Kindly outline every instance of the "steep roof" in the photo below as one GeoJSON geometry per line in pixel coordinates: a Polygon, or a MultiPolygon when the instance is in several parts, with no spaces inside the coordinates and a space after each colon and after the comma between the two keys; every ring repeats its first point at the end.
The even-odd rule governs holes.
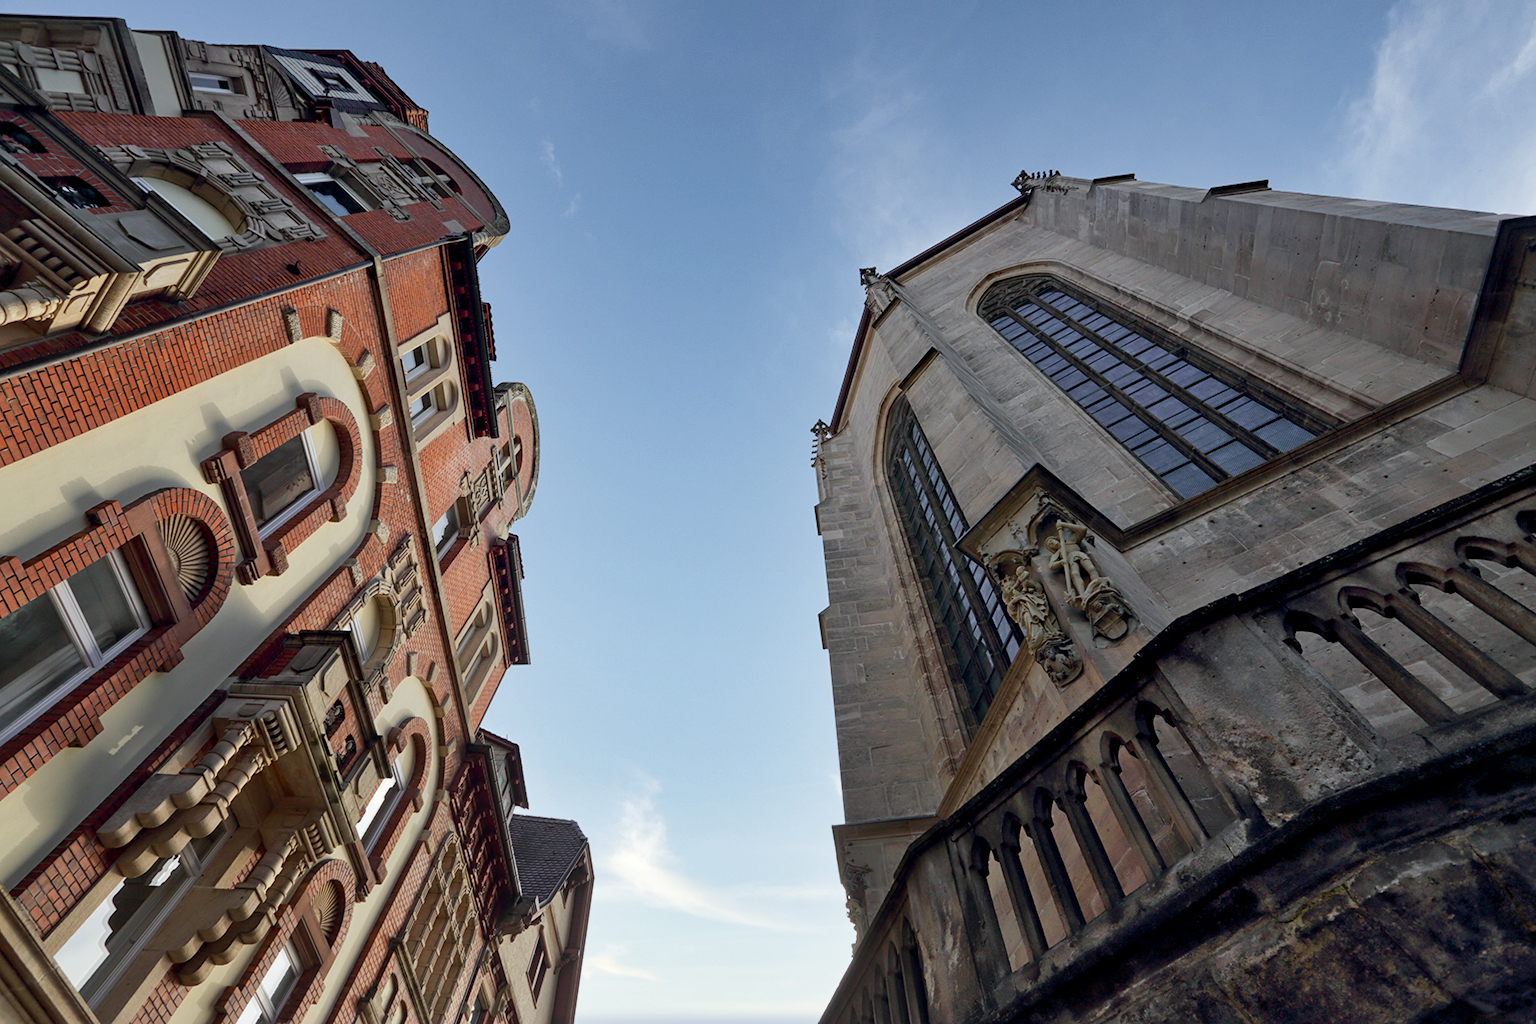
{"type": "Polygon", "coordinates": [[[587,839],[575,821],[514,813],[507,822],[514,849],[523,895],[534,897],[541,906],[547,903],[565,882],[587,847],[587,839]]]}

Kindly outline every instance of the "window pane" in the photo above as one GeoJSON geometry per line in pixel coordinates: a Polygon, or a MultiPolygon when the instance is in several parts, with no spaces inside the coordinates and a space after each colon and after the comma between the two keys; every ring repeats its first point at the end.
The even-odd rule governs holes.
{"type": "Polygon", "coordinates": [[[1181,497],[1190,497],[1214,486],[1215,481],[1192,463],[1190,463],[1162,477],[1181,497]]]}
{"type": "Polygon", "coordinates": [[[259,987],[270,1003],[274,1011],[279,1011],[298,974],[297,966],[288,946],[280,950],[276,959],[261,980],[259,987]]]}
{"type": "Polygon", "coordinates": [[[337,181],[312,181],[303,183],[327,209],[340,216],[364,212],[368,209],[348,190],[337,181]]]}
{"type": "Polygon", "coordinates": [[[42,595],[0,621],[0,726],[22,714],[49,689],[85,667],[85,662],[71,639],[62,619],[48,595],[42,595]]]}
{"type": "Polygon", "coordinates": [[[240,474],[258,525],[262,527],[316,488],[305,447],[303,436],[299,435],[282,444],[240,474]]]}
{"type": "Polygon", "coordinates": [[[119,882],[112,894],[105,898],[71,936],[55,956],[56,964],[75,988],[79,990],[106,959],[108,955],[107,940],[111,934],[110,919],[116,909],[115,899],[124,883],[119,882]]]}
{"type": "Polygon", "coordinates": [[[104,653],[139,628],[139,622],[118,578],[110,556],[101,559],[69,579],[68,586],[86,621],[100,651],[104,653]]]}
{"type": "Polygon", "coordinates": [[[1287,451],[1312,439],[1315,435],[1304,428],[1284,419],[1280,419],[1256,431],[1258,435],[1281,451],[1287,451]]]}

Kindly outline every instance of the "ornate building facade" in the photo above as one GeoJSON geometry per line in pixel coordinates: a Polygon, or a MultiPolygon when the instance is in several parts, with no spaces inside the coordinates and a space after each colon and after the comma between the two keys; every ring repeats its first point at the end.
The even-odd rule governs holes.
{"type": "Polygon", "coordinates": [[[593,875],[586,840],[574,822],[530,816],[518,746],[481,727],[505,671],[529,660],[516,521],[529,511],[539,474],[538,415],[527,387],[492,379],[495,342],[477,266],[508,232],[507,214],[484,182],[428,130],[428,117],[382,69],[347,52],[211,45],[106,19],[0,16],[0,636],[0,1019],[22,1022],[536,1024],[573,1021],[593,875]]]}
{"type": "Polygon", "coordinates": [[[821,629],[830,654],[845,813],[833,836],[858,942],[823,1024],[936,1024],[941,1021],[1527,1021],[1536,1013],[1536,858],[1536,593],[1536,265],[1536,220],[1277,192],[1263,182],[1199,189],[1052,173],[1019,176],[1020,197],[890,272],[862,271],[867,303],[831,423],[818,423],[814,460],[829,591],[821,629]]]}

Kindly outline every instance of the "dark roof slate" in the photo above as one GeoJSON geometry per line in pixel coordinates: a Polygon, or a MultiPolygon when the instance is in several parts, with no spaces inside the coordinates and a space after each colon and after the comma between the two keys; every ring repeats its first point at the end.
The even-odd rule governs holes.
{"type": "Polygon", "coordinates": [[[559,890],[587,847],[587,839],[576,821],[514,813],[507,821],[524,896],[533,896],[541,906],[547,903],[559,890]]]}

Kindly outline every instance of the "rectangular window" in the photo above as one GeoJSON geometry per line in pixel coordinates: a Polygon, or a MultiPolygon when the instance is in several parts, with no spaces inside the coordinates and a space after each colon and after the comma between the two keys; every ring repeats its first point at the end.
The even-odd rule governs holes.
{"type": "Polygon", "coordinates": [[[391,765],[391,777],[381,781],[365,808],[356,828],[365,848],[371,847],[383,822],[387,821],[403,788],[403,783],[400,777],[398,765],[391,765]]]}
{"type": "Polygon", "coordinates": [[[54,701],[91,671],[107,663],[147,629],[149,621],[121,556],[112,552],[0,621],[0,740],[7,739],[30,718],[30,713],[54,701]]]}
{"type": "Polygon", "coordinates": [[[355,91],[345,75],[339,72],[330,71],[308,68],[310,72],[327,94],[334,90],[340,90],[348,93],[355,91]]]}
{"type": "Polygon", "coordinates": [[[460,518],[457,504],[455,502],[433,526],[433,543],[439,559],[441,559],[457,538],[461,527],[460,518]]]}
{"type": "Polygon", "coordinates": [[[411,402],[409,409],[410,419],[413,425],[418,425],[432,415],[436,404],[432,392],[428,391],[411,402]]]}
{"type": "Polygon", "coordinates": [[[297,174],[297,179],[330,211],[339,216],[344,216],[364,212],[371,208],[346,186],[329,175],[321,173],[297,174]]]}
{"type": "Polygon", "coordinates": [[[527,977],[533,999],[536,1004],[548,970],[548,959],[542,937],[537,942],[527,973],[527,977]]]}
{"type": "Polygon", "coordinates": [[[264,536],[302,508],[308,498],[317,493],[320,476],[307,430],[284,443],[241,472],[241,479],[260,532],[264,536]]]}
{"type": "Polygon", "coordinates": [[[259,982],[253,997],[239,1018],[236,1024],[273,1024],[292,991],[300,973],[300,959],[293,944],[289,943],[280,950],[276,959],[259,982]]]}
{"type": "Polygon", "coordinates": [[[424,344],[410,350],[401,357],[402,366],[407,380],[413,379],[431,367],[427,354],[427,346],[424,344]]]}
{"type": "Polygon", "coordinates": [[[188,75],[192,89],[196,91],[230,94],[237,92],[235,80],[228,77],[206,73],[190,72],[188,75]]]}

